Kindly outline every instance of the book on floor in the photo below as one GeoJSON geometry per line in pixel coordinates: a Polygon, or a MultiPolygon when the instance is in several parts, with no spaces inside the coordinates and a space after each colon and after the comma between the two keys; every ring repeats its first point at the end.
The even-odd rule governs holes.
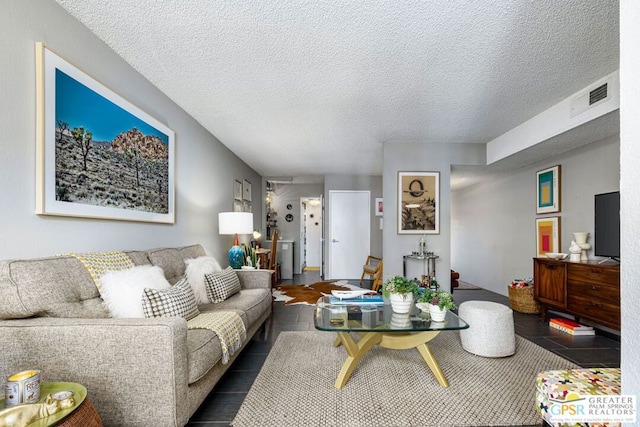
{"type": "Polygon", "coordinates": [[[558,325],[575,331],[582,330],[586,331],[594,329],[590,326],[583,325],[577,322],[566,318],[560,317],[556,317],[549,320],[550,325],[558,325]]]}
{"type": "Polygon", "coordinates": [[[549,321],[549,326],[557,330],[573,335],[595,335],[595,330],[591,327],[585,327],[588,329],[584,329],[574,328],[568,327],[556,322],[549,321]]]}

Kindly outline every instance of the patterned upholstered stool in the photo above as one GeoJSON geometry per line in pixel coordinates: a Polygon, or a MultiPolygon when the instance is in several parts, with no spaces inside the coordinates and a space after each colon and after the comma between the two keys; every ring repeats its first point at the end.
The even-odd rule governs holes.
{"type": "MultiPolygon", "coordinates": [[[[569,401],[578,395],[619,395],[621,384],[621,372],[619,368],[596,368],[592,369],[580,369],[547,371],[539,373],[536,379],[536,400],[538,411],[547,423],[559,427],[569,426],[568,422],[552,424],[551,420],[553,411],[551,406],[559,404],[553,401],[569,401]]],[[[599,423],[578,423],[569,425],[572,427],[579,426],[595,427],[604,425],[599,423]]],[[[607,427],[621,426],[621,423],[607,423],[607,427]]]]}
{"type": "Polygon", "coordinates": [[[504,357],[513,355],[515,351],[515,338],[513,312],[510,308],[502,304],[486,301],[468,301],[461,303],[458,312],[459,317],[469,324],[469,328],[460,331],[460,335],[462,346],[466,351],[484,357],[504,357]]]}

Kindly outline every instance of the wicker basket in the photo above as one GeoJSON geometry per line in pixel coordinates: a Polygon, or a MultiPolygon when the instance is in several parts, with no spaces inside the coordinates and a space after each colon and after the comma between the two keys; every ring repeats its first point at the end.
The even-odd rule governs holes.
{"type": "Polygon", "coordinates": [[[541,312],[541,307],[534,298],[534,290],[533,286],[529,286],[518,288],[514,288],[508,285],[508,292],[511,308],[515,311],[528,314],[537,314],[541,312]]]}

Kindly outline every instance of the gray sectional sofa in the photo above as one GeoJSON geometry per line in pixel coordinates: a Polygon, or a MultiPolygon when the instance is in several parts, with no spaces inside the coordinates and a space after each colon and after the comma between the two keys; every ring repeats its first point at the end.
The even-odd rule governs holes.
{"type": "MultiPolygon", "coordinates": [[[[0,391],[4,389],[7,376],[26,369],[40,369],[42,381],[65,381],[81,383],[88,389],[88,394],[106,426],[182,426],[187,422],[240,352],[235,353],[228,364],[222,364],[220,343],[215,334],[208,329],[188,329],[184,318],[111,318],[103,306],[95,284],[87,270],[75,257],[57,256],[48,258],[0,261],[0,391]]],[[[271,314],[271,273],[267,270],[237,270],[243,290],[221,303],[198,306],[201,312],[223,309],[234,309],[241,317],[247,329],[247,343],[271,314]]],[[[151,264],[161,266],[170,284],[176,283],[185,271],[185,260],[206,255],[200,244],[185,247],[126,252],[136,265],[151,264]]]]}

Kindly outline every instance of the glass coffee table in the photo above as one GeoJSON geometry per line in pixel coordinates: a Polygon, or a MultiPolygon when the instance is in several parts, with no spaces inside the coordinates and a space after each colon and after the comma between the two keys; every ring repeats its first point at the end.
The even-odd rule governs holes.
{"type": "Polygon", "coordinates": [[[339,303],[331,303],[330,297],[324,296],[317,301],[314,317],[314,326],[319,330],[338,333],[334,347],[343,346],[348,354],[335,382],[335,388],[339,389],[343,388],[363,356],[376,345],[390,349],[401,350],[416,348],[420,353],[441,386],[448,387],[448,382],[438,362],[427,344],[441,332],[465,329],[470,326],[451,311],[447,312],[445,320],[441,322],[431,322],[428,313],[423,313],[412,305],[411,313],[403,314],[392,312],[391,305],[357,304],[344,300],[339,303]],[[361,337],[356,343],[350,332],[356,332],[361,337]]]}

